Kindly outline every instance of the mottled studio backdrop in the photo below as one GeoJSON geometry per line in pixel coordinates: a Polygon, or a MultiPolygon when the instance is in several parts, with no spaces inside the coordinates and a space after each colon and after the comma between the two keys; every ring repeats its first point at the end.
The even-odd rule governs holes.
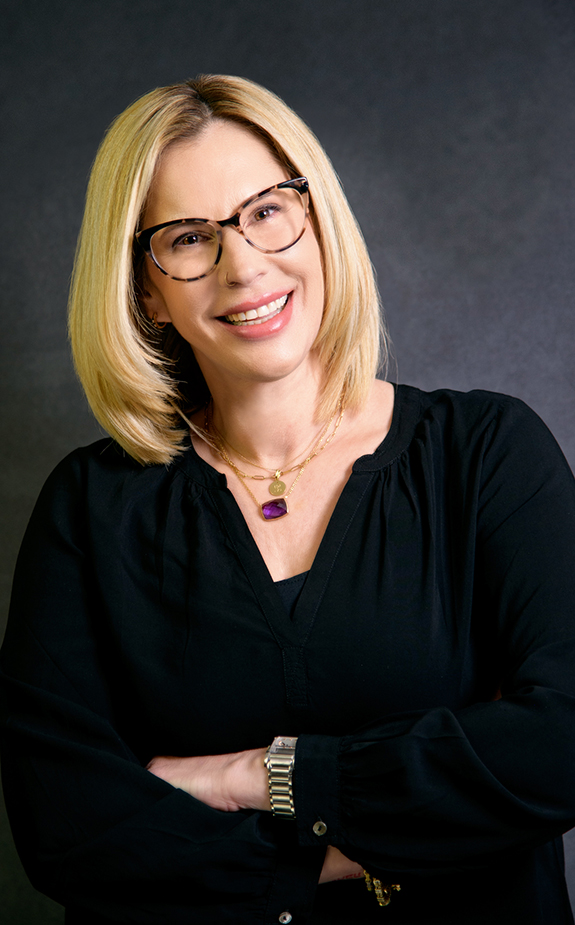
{"type": "MultiPolygon", "coordinates": [[[[423,387],[487,388],[522,396],[550,424],[573,467],[575,463],[574,264],[575,168],[575,11],[572,0],[203,0],[49,0],[0,0],[1,135],[0,246],[2,448],[1,517],[3,620],[16,553],[33,501],[50,469],[68,450],[100,436],[74,378],[66,338],[65,309],[68,283],[88,172],[98,142],[113,117],[143,91],[203,72],[224,72],[250,77],[277,92],[313,127],[335,164],[371,249],[395,346],[399,380],[423,387]]],[[[35,893],[22,874],[4,818],[0,835],[0,904],[2,925],[62,923],[62,908],[35,893]]]]}

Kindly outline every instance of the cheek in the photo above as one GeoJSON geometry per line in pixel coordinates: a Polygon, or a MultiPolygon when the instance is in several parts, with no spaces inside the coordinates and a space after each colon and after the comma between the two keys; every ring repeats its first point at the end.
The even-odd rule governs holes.
{"type": "Polygon", "coordinates": [[[193,331],[197,329],[197,323],[199,319],[199,313],[197,304],[192,300],[180,297],[179,299],[170,299],[166,300],[166,310],[175,328],[187,339],[189,334],[193,331]]]}

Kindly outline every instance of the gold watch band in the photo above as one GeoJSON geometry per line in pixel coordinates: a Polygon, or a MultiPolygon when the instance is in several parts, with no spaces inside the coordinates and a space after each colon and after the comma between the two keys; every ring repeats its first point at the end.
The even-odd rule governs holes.
{"type": "Polygon", "coordinates": [[[267,750],[264,762],[268,772],[268,784],[271,808],[273,814],[295,819],[295,812],[292,783],[297,737],[277,736],[267,750]]]}

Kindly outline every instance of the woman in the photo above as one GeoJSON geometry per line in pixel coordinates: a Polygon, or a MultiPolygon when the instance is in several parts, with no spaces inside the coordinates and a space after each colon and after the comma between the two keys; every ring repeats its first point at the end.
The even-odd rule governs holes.
{"type": "Polygon", "coordinates": [[[376,921],[454,925],[572,922],[563,874],[560,834],[575,823],[575,575],[575,489],[567,464],[545,426],[519,401],[489,393],[423,392],[374,379],[380,359],[380,314],[373,276],[362,239],[327,158],[307,127],[275,96],[244,79],[211,76],[149,93],[117,119],[100,149],[90,183],[71,296],[71,335],[77,367],[93,410],[112,438],[72,453],[52,474],[38,502],[21,551],[2,661],[5,790],[17,845],[33,884],[66,906],[68,923],[350,923],[376,921]]]}

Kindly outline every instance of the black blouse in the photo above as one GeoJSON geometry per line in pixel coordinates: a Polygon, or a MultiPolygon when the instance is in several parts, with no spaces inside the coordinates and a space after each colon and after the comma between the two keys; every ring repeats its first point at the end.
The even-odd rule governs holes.
{"type": "Polygon", "coordinates": [[[540,419],[517,400],[489,393],[423,392],[400,385],[390,432],[375,454],[357,459],[290,618],[223,475],[206,464],[191,447],[171,466],[140,467],[108,439],[74,452],[51,474],[33,513],[17,566],[10,620],[1,659],[4,784],[17,847],[34,885],[68,907],[69,923],[137,922],[152,925],[228,922],[241,924],[389,921],[413,925],[561,925],[572,922],[563,875],[559,834],[575,822],[575,483],[561,452],[540,419]],[[153,754],[213,754],[265,746],[278,734],[299,736],[295,769],[296,823],[261,812],[226,813],[214,810],[144,770],[153,754]],[[327,843],[335,845],[384,882],[402,885],[384,910],[359,881],[316,887],[327,843]],[[328,827],[324,835],[313,830],[318,819],[328,827]]]}

